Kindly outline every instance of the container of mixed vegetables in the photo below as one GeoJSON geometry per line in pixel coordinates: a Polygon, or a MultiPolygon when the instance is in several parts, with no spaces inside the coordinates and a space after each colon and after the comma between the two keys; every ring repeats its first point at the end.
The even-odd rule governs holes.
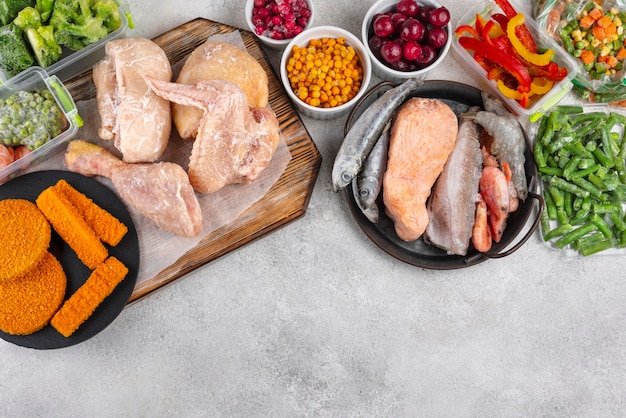
{"type": "Polygon", "coordinates": [[[619,0],[594,0],[577,1],[573,0],[542,0],[534,2],[534,11],[539,26],[568,52],[576,61],[579,68],[577,77],[573,80],[575,85],[574,91],[583,98],[592,102],[609,103],[626,107],[626,84],[624,80],[626,72],[626,2],[619,0]]]}
{"type": "Polygon", "coordinates": [[[64,80],[89,69],[104,56],[104,45],[107,41],[122,36],[131,23],[127,9],[116,0],[0,0],[0,81],[3,81],[34,65],[45,68],[48,74],[55,74],[64,80]]]}

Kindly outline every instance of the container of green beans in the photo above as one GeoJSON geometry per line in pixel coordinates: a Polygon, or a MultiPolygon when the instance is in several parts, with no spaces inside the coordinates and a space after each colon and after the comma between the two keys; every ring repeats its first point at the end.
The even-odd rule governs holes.
{"type": "Polygon", "coordinates": [[[82,122],[73,98],[61,81],[54,75],[49,75],[43,68],[34,66],[20,73],[0,85],[0,183],[7,181],[36,160],[48,157],[59,150],[60,146],[75,136],[82,122]],[[12,161],[8,156],[14,156],[12,161]]]}
{"type": "Polygon", "coordinates": [[[542,180],[542,191],[545,203],[540,230],[544,241],[552,248],[565,251],[569,254],[587,256],[595,254],[626,254],[626,113],[618,108],[602,104],[585,105],[556,106],[538,122],[538,129],[533,146],[533,156],[542,180]]]}

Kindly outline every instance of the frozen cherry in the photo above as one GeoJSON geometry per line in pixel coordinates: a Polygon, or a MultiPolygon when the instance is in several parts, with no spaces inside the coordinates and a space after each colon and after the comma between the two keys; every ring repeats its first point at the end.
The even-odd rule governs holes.
{"type": "Polygon", "coordinates": [[[434,27],[440,28],[445,26],[449,23],[450,19],[450,13],[446,7],[442,6],[435,9],[430,12],[428,16],[428,22],[434,27]]]}
{"type": "Polygon", "coordinates": [[[392,41],[384,41],[381,47],[381,56],[387,63],[392,64],[398,61],[402,56],[402,48],[399,43],[392,41]]]}
{"type": "Polygon", "coordinates": [[[302,32],[305,27],[307,26],[312,15],[310,8],[305,0],[254,0],[254,4],[252,12],[252,23],[255,28],[254,33],[276,39],[289,39],[302,32]]]}
{"type": "Polygon", "coordinates": [[[379,15],[373,23],[374,33],[378,36],[382,37],[386,37],[392,35],[394,31],[394,25],[392,20],[390,16],[386,15],[379,15]]]}
{"type": "Polygon", "coordinates": [[[256,15],[252,17],[252,23],[253,23],[255,27],[262,26],[264,25],[264,20],[260,15],[256,15]]]}
{"type": "Polygon", "coordinates": [[[370,48],[375,55],[380,56],[380,52],[384,39],[378,36],[374,35],[369,39],[368,44],[370,48]]]}
{"type": "Polygon", "coordinates": [[[284,33],[278,30],[273,30],[271,33],[271,38],[276,40],[280,40],[285,39],[285,37],[284,33]]]}
{"type": "Polygon", "coordinates": [[[423,23],[413,18],[408,18],[402,25],[400,32],[400,38],[405,41],[421,41],[424,37],[426,28],[423,23]]]}
{"type": "Polygon", "coordinates": [[[409,17],[416,17],[420,8],[415,0],[400,0],[396,7],[397,11],[409,17]]]}
{"type": "Polygon", "coordinates": [[[417,18],[421,21],[425,23],[429,23],[429,18],[430,12],[434,10],[435,8],[434,6],[426,5],[421,7],[420,6],[418,13],[417,18]]]}
{"type": "Polygon", "coordinates": [[[431,64],[436,60],[437,56],[437,51],[430,45],[426,44],[422,46],[422,53],[415,62],[421,67],[425,67],[431,64]]]}
{"type": "Polygon", "coordinates": [[[413,41],[407,41],[403,46],[403,58],[408,61],[414,61],[418,59],[422,52],[422,47],[417,43],[413,41]]]}
{"type": "Polygon", "coordinates": [[[416,64],[412,61],[407,61],[406,59],[402,58],[390,66],[395,70],[405,72],[411,71],[415,71],[417,68],[416,64]]]}
{"type": "Polygon", "coordinates": [[[404,14],[399,12],[395,12],[397,13],[392,14],[391,18],[394,25],[395,29],[394,33],[399,34],[403,23],[407,20],[408,17],[404,14]]]}
{"type": "Polygon", "coordinates": [[[446,43],[448,39],[448,34],[446,30],[438,27],[434,27],[428,32],[427,36],[427,40],[428,44],[437,49],[442,48],[446,43]]]}

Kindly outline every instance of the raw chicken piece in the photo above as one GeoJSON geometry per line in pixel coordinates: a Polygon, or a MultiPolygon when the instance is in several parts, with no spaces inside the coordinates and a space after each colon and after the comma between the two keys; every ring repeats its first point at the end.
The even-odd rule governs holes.
{"type": "MultiPolygon", "coordinates": [[[[243,48],[223,42],[207,41],[193,50],[186,60],[176,80],[180,84],[195,84],[199,81],[209,79],[219,79],[231,81],[240,87],[244,92],[250,107],[267,107],[269,95],[267,74],[259,62],[243,48]]],[[[172,103],[172,113],[174,124],[182,139],[192,139],[196,137],[203,111],[195,107],[190,107],[172,103]]]]}
{"type": "Polygon", "coordinates": [[[423,235],[429,220],[425,202],[430,195],[432,186],[440,174],[449,155],[454,148],[458,131],[458,120],[451,108],[441,100],[427,98],[411,98],[398,111],[392,126],[387,169],[383,179],[383,197],[387,215],[394,221],[395,231],[399,238],[405,241],[414,241],[423,235]]]}
{"type": "Polygon", "coordinates": [[[142,38],[123,38],[107,42],[105,47],[106,57],[94,67],[93,72],[98,108],[101,120],[99,135],[102,139],[114,139],[115,146],[122,154],[125,162],[154,162],[161,156],[167,145],[171,131],[171,106],[168,101],[158,96],[149,88],[144,79],[146,75],[160,80],[171,81],[172,72],[169,60],[163,50],[156,44],[150,40],[142,38]]]}
{"type": "Polygon", "coordinates": [[[456,144],[447,161],[441,174],[437,180],[428,203],[429,224],[426,229],[424,237],[426,241],[446,251],[450,254],[466,255],[468,249],[475,217],[479,181],[481,177],[483,156],[481,150],[479,140],[480,129],[472,120],[463,119],[460,124],[456,144]]]}
{"type": "Polygon", "coordinates": [[[156,223],[161,228],[177,235],[188,237],[196,236],[202,231],[202,215],[200,206],[194,191],[189,182],[187,174],[181,166],[170,162],[163,162],[140,164],[132,164],[126,163],[102,147],[82,140],[74,140],[68,145],[65,155],[65,163],[69,170],[88,176],[98,175],[110,178],[120,197],[128,204],[156,223]]]}
{"type": "Polygon", "coordinates": [[[202,193],[212,193],[231,183],[247,183],[253,181],[269,163],[277,147],[279,140],[279,126],[275,113],[269,108],[249,108],[244,91],[233,83],[226,80],[203,80],[194,85],[187,85],[160,81],[146,77],[147,82],[157,94],[175,103],[197,107],[204,111],[193,146],[188,171],[191,183],[196,190],[202,193]]]}

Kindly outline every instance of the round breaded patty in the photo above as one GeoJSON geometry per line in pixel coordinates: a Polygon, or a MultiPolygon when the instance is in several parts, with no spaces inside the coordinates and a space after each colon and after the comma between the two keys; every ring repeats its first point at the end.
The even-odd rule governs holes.
{"type": "Polygon", "coordinates": [[[0,202],[0,252],[0,283],[23,276],[39,264],[50,245],[51,233],[51,226],[43,214],[35,204],[25,199],[5,199],[0,202]]]}
{"type": "Polygon", "coordinates": [[[66,275],[59,261],[50,252],[45,252],[41,262],[25,276],[0,283],[0,330],[13,335],[27,335],[38,331],[48,324],[50,320],[64,301],[67,284],[66,275]]]}

